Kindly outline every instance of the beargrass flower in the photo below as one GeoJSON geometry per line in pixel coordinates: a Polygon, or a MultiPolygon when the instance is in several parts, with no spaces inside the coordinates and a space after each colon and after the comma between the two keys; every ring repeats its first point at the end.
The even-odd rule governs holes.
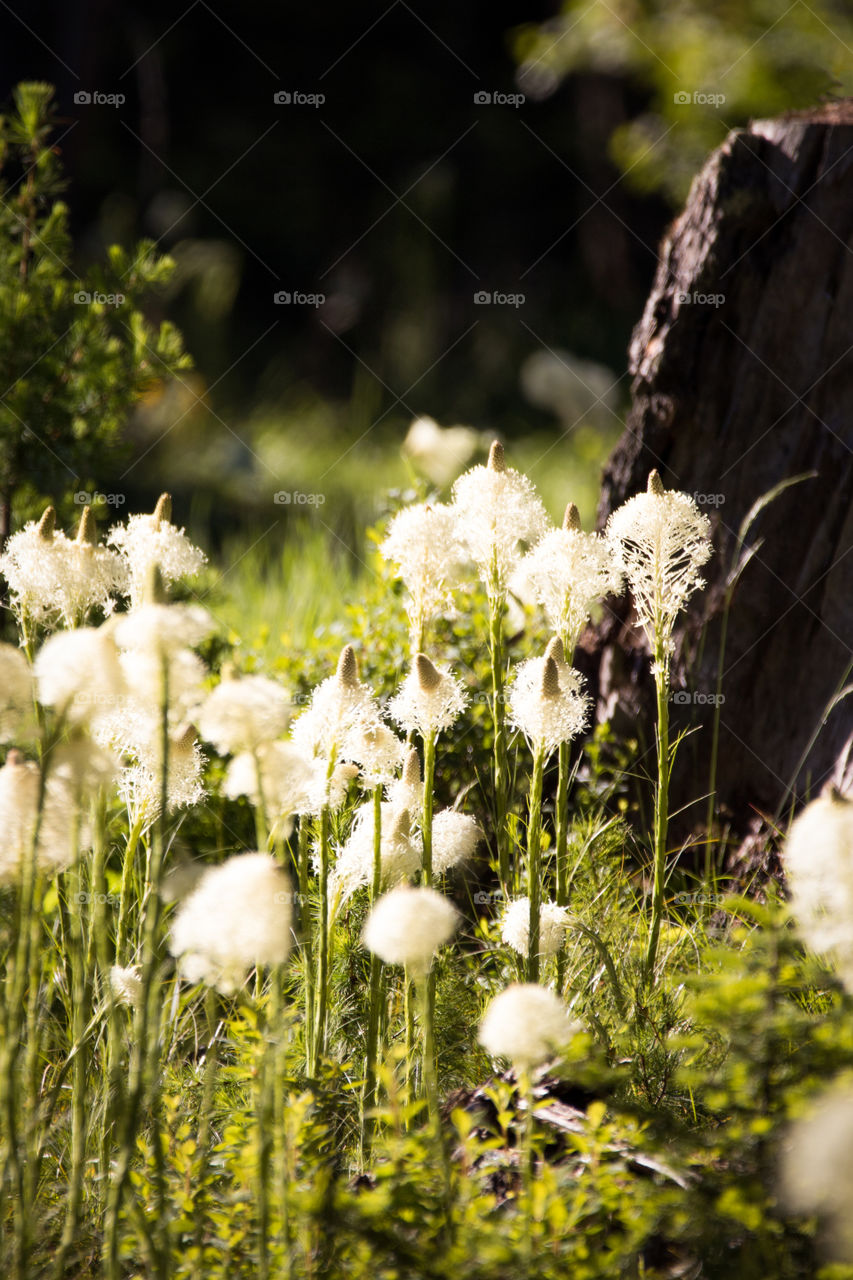
{"type": "Polygon", "coordinates": [[[531,482],[526,476],[506,465],[503,448],[498,441],[493,441],[487,466],[478,465],[463,474],[454,484],[452,494],[459,537],[477,568],[490,596],[503,597],[508,581],[521,556],[522,544],[532,545],[546,529],[547,516],[531,482]]]}
{"type": "Polygon", "coordinates": [[[412,420],[402,447],[402,452],[436,487],[441,488],[448,484],[471,459],[479,445],[479,434],[471,428],[459,425],[443,428],[431,417],[422,416],[412,420]]]}
{"type": "Polygon", "coordinates": [[[25,760],[18,750],[11,749],[0,771],[0,883],[16,879],[31,856],[38,823],[36,865],[44,874],[51,875],[70,866],[77,854],[74,837],[82,848],[89,842],[89,834],[84,825],[75,822],[77,806],[67,779],[49,774],[45,784],[41,816],[39,812],[40,771],[37,764],[25,760]]]}
{"type": "MultiPolygon", "coordinates": [[[[126,737],[123,753],[131,762],[122,769],[118,781],[119,794],[129,813],[132,825],[140,822],[146,829],[156,821],[162,811],[163,763],[162,741],[152,722],[140,723],[141,732],[134,742],[131,734],[126,737]]],[[[165,786],[168,812],[195,806],[205,795],[203,776],[205,759],[192,725],[186,725],[169,733],[165,786]]]]}
{"type": "Polygon", "coordinates": [[[413,648],[422,648],[427,624],[450,607],[452,590],[460,575],[460,563],[464,556],[457,534],[457,514],[450,506],[438,503],[420,503],[403,508],[391,520],[384,540],[379,549],[384,558],[394,565],[407,590],[407,608],[413,648]]]}
{"type": "Polygon", "coordinates": [[[610,515],[606,529],[606,536],[616,566],[624,575],[631,590],[638,619],[654,650],[659,643],[668,657],[672,645],[671,636],[676,618],[694,591],[705,585],[699,571],[712,554],[710,522],[689,494],[665,490],[657,471],[653,470],[649,477],[647,491],[636,495],[610,515]]]}
{"type": "Polygon", "coordinates": [[[312,692],[310,705],[294,722],[291,735],[296,745],[308,755],[319,756],[326,760],[338,760],[345,743],[362,722],[375,723],[378,718],[377,708],[371,692],[359,679],[357,660],[352,646],[346,645],[340,655],[335,674],[322,682],[312,692]]]}
{"type": "Polygon", "coordinates": [[[426,975],[439,948],[451,939],[459,926],[459,913],[447,899],[431,888],[400,885],[379,899],[368,916],[363,933],[364,945],[388,964],[403,965],[415,977],[426,975]]]}
{"type": "Polygon", "coordinates": [[[142,603],[152,569],[157,566],[166,586],[199,573],[206,559],[202,551],[191,543],[183,530],[171,523],[171,496],[165,493],[160,496],[153,513],[130,516],[125,525],[116,525],[110,531],[107,542],[121,554],[124,567],[123,593],[129,595],[132,611],[142,603]]]}
{"type": "Polygon", "coordinates": [[[611,549],[605,538],[596,533],[586,533],[581,529],[577,507],[570,503],[566,510],[562,527],[548,531],[526,555],[519,566],[519,574],[535,600],[543,609],[549,625],[561,638],[568,654],[572,654],[595,603],[605,595],[621,590],[621,576],[614,562],[611,549]]]}
{"type": "Polygon", "coordinates": [[[405,757],[406,744],[386,725],[377,720],[359,720],[347,734],[342,746],[340,754],[343,760],[357,764],[365,785],[369,787],[381,786],[392,782],[405,757]]]}
{"type": "MultiPolygon", "coordinates": [[[[372,883],[374,864],[374,819],[373,804],[367,803],[357,810],[352,830],[338,857],[330,876],[330,898],[344,901],[361,886],[372,883]]],[[[394,811],[390,805],[382,804],[381,809],[380,864],[382,887],[389,888],[417,875],[421,865],[421,845],[412,838],[411,823],[408,811],[394,811]]]]}
{"type": "Polygon", "coordinates": [[[406,753],[400,778],[393,779],[385,788],[386,800],[398,811],[406,808],[417,822],[419,820],[423,805],[423,783],[419,753],[415,747],[410,747],[406,753]]]}
{"type": "MultiPolygon", "coordinates": [[[[556,955],[564,945],[569,917],[566,909],[552,902],[541,902],[539,908],[539,956],[546,957],[556,955]]],[[[529,953],[530,898],[525,896],[514,900],[508,905],[501,923],[501,940],[523,957],[529,953]]]]}
{"type": "Polygon", "coordinates": [[[853,991],[853,803],[830,786],[814,801],[805,808],[792,825],[782,856],[783,865],[788,879],[791,909],[803,940],[816,952],[830,960],[847,988],[853,991]]]}
{"type": "Polygon", "coordinates": [[[510,720],[524,735],[534,752],[541,751],[548,757],[562,743],[570,741],[584,730],[592,701],[583,690],[585,681],[581,674],[560,659],[557,648],[552,646],[544,657],[526,660],[518,666],[509,694],[510,720]]]}
{"type": "Polygon", "coordinates": [[[33,677],[28,663],[23,653],[13,645],[0,643],[0,742],[5,743],[29,737],[34,727],[33,705],[34,691],[33,677]]]}
{"type": "Polygon", "coordinates": [[[853,1262],[853,1220],[849,1211],[853,1197],[853,1087],[848,1080],[835,1084],[820,1094],[807,1114],[791,1125],[781,1151],[780,1176],[783,1201],[789,1210],[800,1215],[821,1217],[827,1227],[831,1251],[838,1258],[853,1262]]]}
{"type": "Polygon", "coordinates": [[[399,691],[389,704],[389,714],[408,732],[416,732],[425,738],[450,728],[462,712],[467,702],[462,684],[448,669],[436,667],[425,654],[418,653],[399,691]]]}
{"type": "Polygon", "coordinates": [[[115,1002],[136,1008],[142,994],[141,968],[136,965],[125,967],[113,965],[109,973],[109,981],[115,1002]]]}
{"type": "Polygon", "coordinates": [[[512,984],[492,1000],[481,1022],[479,1040],[492,1056],[508,1058],[516,1068],[527,1071],[543,1064],[564,1048],[576,1027],[570,1022],[566,1005],[550,990],[537,984],[512,984]]]}
{"type": "Polygon", "coordinates": [[[435,874],[440,875],[470,860],[483,837],[483,833],[478,823],[470,816],[448,808],[435,813],[432,820],[432,869],[435,874]]]}
{"type": "Polygon", "coordinates": [[[237,992],[252,967],[280,965],[286,960],[292,946],[292,894],[288,877],[271,856],[262,852],[250,852],[233,856],[220,866],[207,871],[177,911],[171,931],[170,949],[177,958],[180,972],[189,983],[204,982],[227,994],[237,992]]]}
{"type": "Polygon", "coordinates": [[[212,691],[201,709],[198,719],[200,735],[222,754],[234,754],[254,751],[262,745],[278,739],[286,730],[290,721],[292,706],[288,693],[278,682],[260,675],[249,675],[234,679],[224,679],[212,691]]]}
{"type": "Polygon", "coordinates": [[[34,670],[40,703],[55,709],[58,714],[73,724],[90,724],[120,710],[126,700],[127,688],[112,622],[97,628],[83,627],[50,636],[41,647],[34,662],[34,670]]]}

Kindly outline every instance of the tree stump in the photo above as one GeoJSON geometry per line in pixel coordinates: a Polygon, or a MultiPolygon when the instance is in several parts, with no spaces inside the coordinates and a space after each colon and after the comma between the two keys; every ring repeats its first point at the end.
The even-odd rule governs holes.
{"type": "MultiPolygon", "coordinates": [[[[699,828],[705,815],[711,745],[726,580],[735,559],[738,529],[754,503],[784,480],[815,473],[781,493],[758,515],[746,543],[757,547],[734,592],[722,666],[717,797],[720,813],[742,834],[754,813],[783,817],[831,778],[850,777],[853,697],[836,699],[850,679],[853,655],[853,100],[847,100],[759,122],[731,133],[695,179],[686,204],[663,240],[654,286],[629,348],[633,401],[625,432],[606,466],[599,525],[658,468],[667,486],[695,494],[713,521],[715,553],[707,569],[708,588],[696,597],[676,641],[674,728],[698,728],[680,747],[673,808],[689,804],[676,825],[699,828]]],[[[623,724],[650,709],[647,651],[623,599],[597,631],[594,656],[602,716],[612,713],[623,724]]],[[[650,718],[644,745],[654,744],[650,718]]]]}

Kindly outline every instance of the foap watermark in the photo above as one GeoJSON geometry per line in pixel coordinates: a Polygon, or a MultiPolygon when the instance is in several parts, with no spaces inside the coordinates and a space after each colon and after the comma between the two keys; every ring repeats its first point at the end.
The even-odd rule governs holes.
{"type": "Polygon", "coordinates": [[[525,304],[526,299],[523,293],[504,293],[497,291],[489,291],[481,290],[474,293],[473,300],[475,305],[484,305],[507,306],[517,308],[525,304]]]}
{"type": "Polygon", "coordinates": [[[473,96],[474,105],[501,105],[510,106],[516,109],[525,103],[527,97],[522,93],[507,93],[500,91],[476,91],[473,96]]]}
{"type": "Polygon", "coordinates": [[[725,696],[720,693],[709,693],[700,691],[676,690],[670,694],[670,700],[674,705],[722,706],[725,701],[725,696]]]}
{"type": "Polygon", "coordinates": [[[119,93],[106,93],[97,90],[91,91],[80,90],[74,93],[73,100],[75,105],[103,105],[118,108],[126,102],[126,95],[119,93]]]}
{"type": "Polygon", "coordinates": [[[674,901],[677,905],[706,905],[721,906],[725,900],[726,895],[721,893],[705,891],[689,892],[685,892],[677,894],[674,901]]]}
{"type": "Polygon", "coordinates": [[[273,300],[276,305],[310,306],[316,309],[325,304],[326,296],[321,293],[306,293],[298,291],[277,291],[274,295],[273,300]]]}
{"type": "Polygon", "coordinates": [[[126,495],[121,493],[108,494],[97,491],[92,492],[84,491],[76,491],[73,496],[73,502],[77,505],[87,505],[98,506],[109,505],[117,507],[123,506],[126,501],[126,495]]]}
{"type": "Polygon", "coordinates": [[[720,493],[702,493],[694,492],[693,499],[696,504],[702,506],[708,506],[721,507],[725,502],[725,495],[720,493]]]}
{"type": "Polygon", "coordinates": [[[277,491],[273,497],[274,505],[281,505],[312,506],[319,507],[326,503],[326,495],[322,493],[307,493],[300,491],[277,491]]]}
{"type": "Polygon", "coordinates": [[[126,301],[126,296],[121,294],[107,294],[98,292],[79,291],[74,294],[73,300],[76,305],[89,305],[96,304],[119,307],[126,301]]]}
{"type": "Polygon", "coordinates": [[[725,302],[725,295],[721,293],[704,293],[697,291],[690,292],[680,292],[676,295],[676,299],[679,305],[685,305],[708,306],[716,308],[722,306],[725,302]]]}
{"type": "Polygon", "coordinates": [[[92,893],[85,891],[77,891],[73,896],[74,901],[80,905],[90,905],[94,904],[115,906],[120,904],[121,900],[121,895],[110,892],[102,892],[92,893]]]}
{"type": "Polygon", "coordinates": [[[308,93],[297,90],[281,90],[274,93],[273,100],[276,105],[287,105],[310,106],[316,109],[324,104],[326,100],[325,93],[308,93]]]}
{"type": "Polygon", "coordinates": [[[300,907],[304,904],[307,905],[310,901],[309,895],[291,891],[282,891],[274,894],[274,903],[281,905],[291,905],[300,907]]]}
{"type": "Polygon", "coordinates": [[[726,101],[726,95],[719,93],[711,93],[704,91],[676,91],[673,96],[674,105],[705,105],[715,107],[722,107],[726,101]]]}
{"type": "Polygon", "coordinates": [[[505,894],[501,889],[496,889],[491,891],[477,890],[473,895],[473,902],[477,905],[502,905],[505,901],[505,894]]]}

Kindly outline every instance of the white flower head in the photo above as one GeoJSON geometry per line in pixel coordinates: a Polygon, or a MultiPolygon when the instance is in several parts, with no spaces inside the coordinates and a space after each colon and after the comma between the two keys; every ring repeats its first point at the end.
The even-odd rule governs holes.
{"type": "MultiPolygon", "coordinates": [[[[501,937],[504,943],[524,957],[529,953],[530,897],[522,897],[512,901],[508,906],[501,923],[501,937]]],[[[539,936],[539,954],[546,957],[556,955],[564,945],[569,916],[566,909],[550,902],[543,902],[540,907],[539,936]]]]}
{"type": "Polygon", "coordinates": [[[509,694],[510,718],[513,725],[522,732],[534,751],[541,750],[548,756],[562,743],[570,741],[584,730],[592,701],[583,690],[585,681],[581,674],[561,660],[562,644],[552,641],[544,657],[526,660],[518,666],[509,694]]]}
{"type": "Polygon", "coordinates": [[[543,1064],[566,1046],[576,1028],[570,1021],[566,1005],[551,990],[536,984],[512,984],[492,1000],[481,1022],[479,1040],[491,1055],[498,1057],[506,1057],[518,1068],[529,1070],[543,1064]]]}
{"type": "Polygon", "coordinates": [[[419,503],[402,509],[391,519],[386,536],[379,549],[384,558],[394,565],[407,590],[408,596],[407,607],[413,647],[420,648],[424,629],[428,623],[450,607],[452,590],[460,576],[460,562],[465,557],[458,540],[456,512],[449,506],[437,503],[419,503]]]}
{"type": "Polygon", "coordinates": [[[844,798],[830,787],[804,809],[792,825],[782,856],[791,896],[791,908],[803,940],[816,952],[828,958],[835,966],[848,989],[853,990],[853,802],[844,798]]]}
{"type": "Polygon", "coordinates": [[[220,866],[207,871],[179,908],[172,927],[170,949],[178,958],[180,971],[188,982],[204,982],[229,995],[239,989],[250,969],[256,966],[279,965],[286,960],[292,946],[292,894],[288,877],[269,854],[258,852],[235,855],[220,866]]]}
{"type": "Polygon", "coordinates": [[[200,735],[222,754],[250,752],[281,737],[289,723],[292,710],[292,704],[286,690],[274,680],[258,675],[249,675],[236,679],[225,679],[213,689],[201,710],[198,721],[200,735]]]}
{"type": "Polygon", "coordinates": [[[436,487],[441,488],[448,484],[471,459],[479,444],[478,433],[469,427],[459,425],[443,428],[431,417],[422,416],[412,420],[401,450],[436,487]]]}
{"type": "Polygon", "coordinates": [[[0,770],[0,883],[18,878],[26,862],[31,858],[38,821],[38,838],[36,852],[36,864],[45,874],[50,875],[62,870],[72,863],[78,851],[74,846],[75,833],[81,848],[89,843],[89,834],[86,828],[75,823],[76,806],[75,799],[67,779],[48,773],[41,816],[38,820],[40,771],[36,763],[24,760],[20,752],[12,748],[0,770]]]}
{"type": "MultiPolygon", "coordinates": [[[[358,810],[351,833],[341,851],[330,876],[330,896],[344,901],[361,886],[372,883],[374,856],[374,813],[372,804],[365,804],[358,810]]],[[[392,887],[416,875],[421,867],[421,845],[412,838],[410,817],[408,811],[395,811],[389,804],[382,804],[381,810],[380,853],[381,885],[386,888],[392,887]]]]}
{"type": "Polygon", "coordinates": [[[357,660],[352,646],[346,645],[340,655],[335,674],[325,680],[313,690],[309,707],[295,720],[291,736],[298,747],[308,755],[337,760],[349,736],[361,722],[375,723],[378,718],[377,708],[370,690],[359,680],[357,660]]]}
{"type": "Polygon", "coordinates": [[[5,743],[29,737],[35,726],[33,709],[34,695],[34,684],[29,665],[23,653],[13,645],[2,643],[0,647],[0,742],[5,743]]]}
{"type": "Polygon", "coordinates": [[[380,786],[391,782],[405,757],[405,743],[386,725],[377,718],[373,720],[360,719],[349,730],[342,745],[340,753],[342,760],[358,764],[365,784],[370,787],[380,786]]]}
{"type": "Polygon", "coordinates": [[[256,806],[262,797],[267,820],[274,832],[286,834],[293,815],[314,813],[319,810],[326,788],[325,767],[321,761],[306,757],[291,741],[276,741],[262,744],[254,753],[244,752],[232,758],[226,770],[223,791],[231,799],[246,795],[256,806]]]}
{"type": "Polygon", "coordinates": [[[459,478],[453,486],[453,506],[456,513],[458,534],[479,571],[490,595],[502,595],[521,554],[521,544],[532,545],[544,531],[547,523],[545,510],[530,480],[519,472],[506,466],[502,447],[496,440],[492,445],[487,466],[474,466],[459,478]]]}
{"type": "MultiPolygon", "coordinates": [[[[143,722],[141,735],[135,744],[128,744],[123,754],[130,755],[132,762],[122,769],[118,782],[119,795],[129,811],[132,823],[141,822],[145,828],[150,827],[161,813],[163,780],[162,749],[158,733],[146,737],[148,726],[143,722]]],[[[170,733],[166,769],[166,794],[167,808],[170,812],[195,806],[204,796],[203,772],[205,760],[192,725],[170,733]]]]}
{"type": "Polygon", "coordinates": [[[122,557],[125,569],[124,590],[130,597],[131,608],[135,609],[142,602],[152,569],[157,566],[164,582],[168,585],[197,574],[205,562],[204,553],[189,541],[184,531],[171,524],[171,497],[165,493],[160,497],[153,513],[130,516],[125,525],[113,526],[107,541],[118,550],[122,557]]]}
{"type": "Polygon", "coordinates": [[[621,590],[621,575],[614,562],[610,544],[599,534],[585,532],[581,529],[577,509],[573,503],[567,507],[562,527],[548,531],[526,555],[519,566],[519,572],[536,602],[542,606],[549,625],[563,640],[569,654],[573,653],[594,604],[605,595],[621,590]]]}
{"type": "Polygon", "coordinates": [[[109,980],[114,998],[117,1003],[134,1007],[138,1005],[142,992],[141,970],[139,966],[123,967],[115,965],[109,971],[109,980]]]}
{"type": "Polygon", "coordinates": [[[459,913],[447,899],[431,888],[401,885],[379,899],[368,916],[363,935],[364,945],[388,964],[404,965],[414,976],[422,976],[428,972],[436,953],[456,932],[459,922],[459,913]]]}
{"type": "Polygon", "coordinates": [[[98,628],[80,627],[75,630],[57,633],[47,639],[36,656],[34,670],[40,703],[53,708],[72,724],[92,723],[112,713],[120,712],[126,700],[127,688],[112,625],[108,623],[98,628]]]}
{"type": "Polygon", "coordinates": [[[671,634],[677,616],[693,593],[705,584],[699,571],[712,554],[710,522],[689,494],[664,489],[657,471],[651,471],[647,491],[636,495],[610,515],[605,534],[616,565],[624,575],[631,590],[638,619],[653,647],[657,633],[663,642],[667,656],[671,648],[671,634]]]}
{"type": "Polygon", "coordinates": [[[114,786],[122,767],[122,762],[114,752],[94,741],[84,729],[76,728],[50,754],[50,774],[67,781],[73,795],[81,798],[93,796],[114,786]]]}
{"type": "Polygon", "coordinates": [[[405,756],[401,776],[388,784],[386,788],[386,800],[398,811],[404,809],[408,810],[415,820],[419,820],[423,804],[423,782],[419,755],[415,747],[410,747],[405,756]]]}
{"type": "Polygon", "coordinates": [[[399,691],[389,704],[389,714],[408,732],[418,732],[423,738],[450,729],[466,706],[467,698],[461,683],[447,668],[437,668],[425,654],[418,653],[399,691]]]}
{"type": "Polygon", "coordinates": [[[116,621],[114,635],[120,647],[150,654],[160,661],[169,661],[180,649],[196,647],[215,629],[215,623],[209,612],[199,605],[175,604],[151,602],[142,604],[116,621]]]}
{"type": "Polygon", "coordinates": [[[822,1093],[809,1113],[792,1124],[782,1148],[780,1166],[782,1197],[787,1208],[794,1213],[823,1218],[828,1228],[833,1253],[849,1261],[853,1256],[853,1221],[850,1214],[850,1205],[853,1198],[853,1087],[848,1080],[832,1085],[822,1093]]]}
{"type": "Polygon", "coordinates": [[[432,869],[435,874],[440,875],[470,860],[483,837],[483,833],[476,820],[469,816],[452,809],[444,809],[434,815],[432,823],[432,869]]]}

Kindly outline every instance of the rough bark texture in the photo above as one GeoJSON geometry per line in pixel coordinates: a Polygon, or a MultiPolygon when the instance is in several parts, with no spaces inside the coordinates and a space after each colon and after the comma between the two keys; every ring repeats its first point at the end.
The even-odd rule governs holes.
{"type": "MultiPolygon", "coordinates": [[[[839,689],[851,679],[853,629],[853,101],[761,122],[731,134],[695,179],[686,205],[663,241],[655,283],[630,347],[633,401],[625,432],[607,465],[599,520],[643,486],[650,468],[658,467],[666,485],[698,495],[714,525],[715,554],[680,640],[675,682],[699,696],[672,708],[676,729],[694,724],[699,730],[682,745],[675,783],[677,807],[707,791],[713,707],[702,699],[715,692],[725,578],[732,565],[738,528],[754,502],[780,482],[806,472],[818,473],[782,493],[756,520],[747,543],[761,543],[738,584],[729,621],[722,688],[718,796],[736,830],[744,831],[755,812],[779,814],[849,768],[853,696],[826,713],[839,689]]],[[[604,708],[625,725],[649,705],[648,659],[624,602],[597,634],[597,675],[604,708]]],[[[693,805],[679,821],[697,826],[705,813],[705,802],[693,805]]]]}

